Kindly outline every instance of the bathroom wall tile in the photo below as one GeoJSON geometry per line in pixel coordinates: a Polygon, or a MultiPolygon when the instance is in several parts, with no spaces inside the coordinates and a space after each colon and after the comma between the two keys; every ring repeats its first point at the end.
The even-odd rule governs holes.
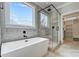
{"type": "Polygon", "coordinates": [[[29,29],[23,28],[6,28],[6,30],[4,32],[3,38],[2,42],[7,42],[15,40],[19,40],[25,37],[22,36],[25,35],[28,37],[32,37],[37,35],[37,34],[36,30],[29,29]],[[23,34],[23,30],[27,31],[26,32],[26,34],[23,34]]]}

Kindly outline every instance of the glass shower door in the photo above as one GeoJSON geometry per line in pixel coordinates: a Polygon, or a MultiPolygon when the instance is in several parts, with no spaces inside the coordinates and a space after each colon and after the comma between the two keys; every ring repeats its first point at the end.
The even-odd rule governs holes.
{"type": "Polygon", "coordinates": [[[59,31],[58,22],[58,13],[56,11],[52,13],[52,20],[51,18],[52,24],[52,38],[53,48],[55,48],[58,44],[58,29],[59,31]]]}

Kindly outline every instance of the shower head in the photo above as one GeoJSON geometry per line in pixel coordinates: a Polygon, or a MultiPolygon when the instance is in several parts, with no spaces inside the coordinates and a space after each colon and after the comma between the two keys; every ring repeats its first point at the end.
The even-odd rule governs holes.
{"type": "Polygon", "coordinates": [[[48,10],[49,11],[51,11],[50,7],[48,10]]]}
{"type": "Polygon", "coordinates": [[[52,6],[49,6],[47,9],[48,13],[49,12],[52,10],[52,6]]]}

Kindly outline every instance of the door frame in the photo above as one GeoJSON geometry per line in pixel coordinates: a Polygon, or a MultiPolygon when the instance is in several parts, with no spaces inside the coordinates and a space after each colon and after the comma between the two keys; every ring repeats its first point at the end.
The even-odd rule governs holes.
{"type": "MultiPolygon", "coordinates": [[[[63,19],[64,21],[64,16],[67,15],[74,13],[79,12],[79,9],[71,11],[61,14],[61,27],[64,28],[64,22],[63,19]]],[[[63,41],[64,37],[64,29],[61,29],[61,32],[63,32],[61,35],[61,44],[63,44],[64,40],[63,41]]]]}

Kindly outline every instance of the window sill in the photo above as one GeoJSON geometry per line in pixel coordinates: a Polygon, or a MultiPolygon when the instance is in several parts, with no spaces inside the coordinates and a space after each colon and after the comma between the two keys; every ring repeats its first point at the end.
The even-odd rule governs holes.
{"type": "Polygon", "coordinates": [[[35,30],[35,27],[33,26],[29,26],[17,25],[6,25],[5,28],[22,28],[30,30],[30,29],[34,30],[33,29],[35,30]]]}

